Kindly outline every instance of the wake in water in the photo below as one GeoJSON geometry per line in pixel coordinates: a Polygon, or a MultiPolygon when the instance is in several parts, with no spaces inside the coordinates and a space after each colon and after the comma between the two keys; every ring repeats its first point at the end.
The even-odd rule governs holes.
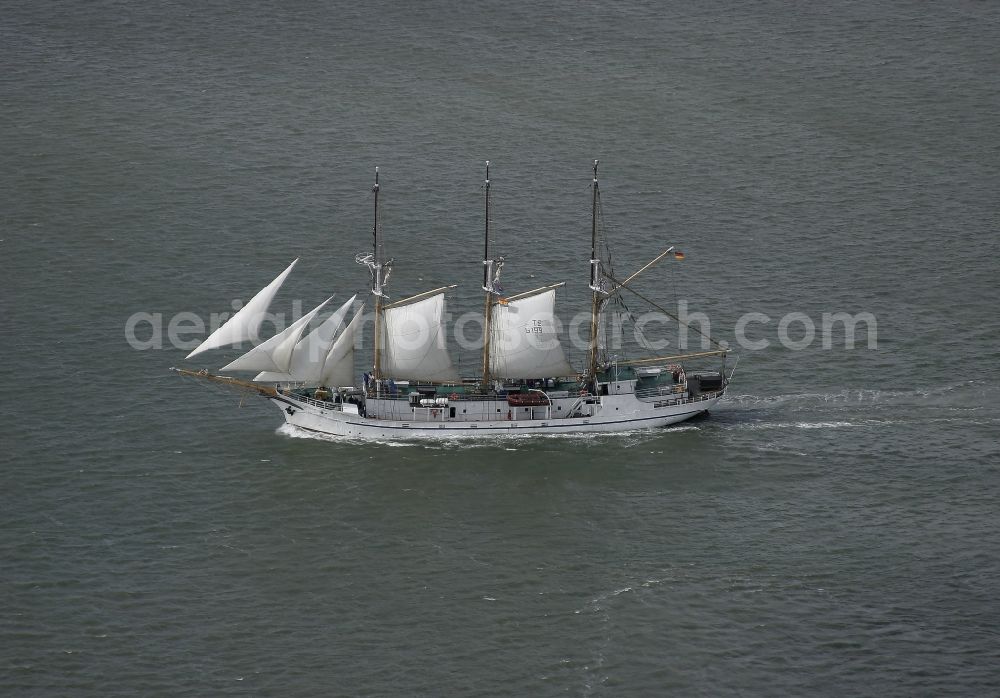
{"type": "Polygon", "coordinates": [[[968,380],[925,388],[917,388],[908,390],[855,389],[847,388],[832,392],[821,393],[813,392],[783,394],[768,396],[744,394],[729,394],[720,402],[721,406],[741,408],[764,408],[786,405],[804,406],[819,405],[892,405],[922,407],[927,406],[952,407],[955,402],[968,403],[973,402],[982,404],[989,396],[997,397],[1000,389],[996,383],[979,380],[968,380]]]}
{"type": "Polygon", "coordinates": [[[1000,414],[995,413],[1000,391],[994,382],[969,380],[925,388],[906,390],[846,389],[824,393],[796,393],[767,396],[744,394],[727,396],[720,404],[724,409],[716,413],[713,424],[724,429],[799,429],[880,428],[900,424],[928,424],[953,422],[1000,423],[1000,414]]]}

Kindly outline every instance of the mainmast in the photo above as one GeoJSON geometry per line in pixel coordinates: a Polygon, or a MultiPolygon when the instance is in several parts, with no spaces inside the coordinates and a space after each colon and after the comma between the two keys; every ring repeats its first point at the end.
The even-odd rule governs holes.
{"type": "Polygon", "coordinates": [[[596,380],[598,361],[598,346],[599,318],[605,294],[603,288],[601,267],[598,252],[597,223],[599,188],[597,174],[599,160],[595,160],[593,166],[592,201],[592,233],[590,287],[593,293],[592,300],[590,331],[590,344],[588,350],[588,360],[587,375],[592,380],[596,380]]]}
{"type": "Polygon", "coordinates": [[[383,261],[383,254],[379,231],[378,202],[380,188],[379,183],[379,169],[375,167],[375,182],[373,186],[374,198],[373,249],[372,253],[361,253],[356,256],[355,261],[367,267],[371,273],[372,283],[371,291],[375,298],[374,358],[372,375],[377,384],[382,377],[381,364],[381,352],[382,346],[381,319],[385,297],[384,288],[388,281],[393,260],[383,261]]]}
{"type": "Polygon", "coordinates": [[[489,230],[490,194],[489,161],[486,161],[485,198],[485,224],[483,270],[483,289],[485,293],[484,324],[483,351],[483,390],[487,391],[490,381],[490,340],[493,300],[492,295],[491,271],[492,261],[489,255],[489,230]]]}
{"type": "Polygon", "coordinates": [[[483,351],[483,373],[482,390],[487,391],[492,378],[490,370],[490,347],[492,318],[495,301],[494,297],[500,290],[498,279],[504,260],[502,256],[495,260],[490,257],[489,235],[490,231],[490,194],[489,161],[486,161],[485,198],[485,223],[483,269],[483,289],[485,293],[483,351]]]}

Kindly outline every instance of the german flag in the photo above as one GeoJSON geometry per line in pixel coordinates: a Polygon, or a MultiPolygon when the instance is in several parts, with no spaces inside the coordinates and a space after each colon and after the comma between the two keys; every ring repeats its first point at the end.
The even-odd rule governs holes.
{"type": "Polygon", "coordinates": [[[685,254],[681,251],[677,250],[679,251],[674,251],[674,256],[675,260],[682,260],[685,258],[685,254]]]}

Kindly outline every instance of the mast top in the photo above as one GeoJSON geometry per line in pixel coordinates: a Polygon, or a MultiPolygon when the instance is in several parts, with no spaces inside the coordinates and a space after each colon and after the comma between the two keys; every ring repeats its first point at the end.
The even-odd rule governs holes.
{"type": "Polygon", "coordinates": [[[593,168],[594,174],[594,179],[593,177],[595,184],[597,181],[597,172],[598,168],[599,160],[595,159],[594,162],[593,168]]]}
{"type": "Polygon", "coordinates": [[[375,183],[373,187],[373,191],[377,192],[379,189],[379,169],[376,165],[375,170],[375,183]]]}

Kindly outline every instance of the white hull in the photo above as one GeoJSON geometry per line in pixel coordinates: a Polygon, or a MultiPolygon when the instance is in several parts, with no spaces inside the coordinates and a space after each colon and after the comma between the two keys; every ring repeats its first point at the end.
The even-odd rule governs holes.
{"type": "Polygon", "coordinates": [[[287,423],[302,429],[323,434],[368,439],[404,439],[408,438],[540,434],[558,434],[590,432],[621,432],[657,428],[680,422],[706,412],[718,402],[724,392],[720,392],[699,399],[678,401],[672,404],[659,406],[638,400],[631,395],[602,396],[592,416],[562,418],[506,419],[474,421],[451,419],[436,421],[410,421],[379,419],[342,411],[332,403],[325,407],[311,400],[302,400],[298,396],[282,394],[270,399],[283,413],[287,423]]]}

